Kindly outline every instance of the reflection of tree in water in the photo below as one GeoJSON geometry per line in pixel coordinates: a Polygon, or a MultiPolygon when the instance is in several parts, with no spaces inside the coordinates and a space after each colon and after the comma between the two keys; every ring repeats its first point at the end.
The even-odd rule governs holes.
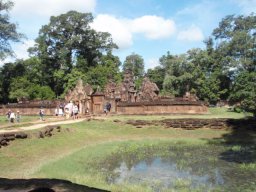
{"type": "MultiPolygon", "coordinates": [[[[249,189],[251,186],[252,179],[256,177],[256,173],[249,171],[243,172],[245,171],[239,168],[236,163],[230,163],[220,157],[228,151],[234,156],[237,156],[236,151],[232,150],[232,146],[222,144],[215,144],[213,145],[206,145],[202,146],[198,145],[194,146],[180,145],[171,145],[163,147],[161,146],[157,146],[146,148],[145,146],[132,151],[120,149],[120,152],[114,153],[103,161],[100,166],[104,167],[106,179],[109,183],[114,183],[116,179],[120,177],[122,171],[129,171],[142,162],[149,167],[152,165],[156,158],[161,158],[161,162],[164,164],[175,165],[177,172],[181,172],[196,176],[205,178],[206,182],[211,185],[216,186],[220,185],[224,188],[234,189],[240,186],[244,186],[249,189]],[[120,168],[125,166],[125,169],[120,168]]],[[[197,180],[195,179],[191,182],[191,186],[196,185],[197,180]]]]}

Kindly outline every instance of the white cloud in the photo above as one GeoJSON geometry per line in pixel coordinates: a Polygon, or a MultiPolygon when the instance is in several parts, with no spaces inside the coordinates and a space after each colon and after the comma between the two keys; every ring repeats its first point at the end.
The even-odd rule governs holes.
{"type": "Polygon", "coordinates": [[[176,29],[174,21],[169,19],[165,19],[161,17],[152,15],[145,15],[147,16],[140,17],[135,19],[131,21],[131,31],[135,33],[141,33],[145,34],[146,37],[150,39],[158,39],[167,38],[174,34],[176,29]]]}
{"type": "Polygon", "coordinates": [[[121,19],[118,19],[113,16],[102,14],[103,15],[98,15],[94,20],[94,21],[91,25],[92,28],[98,31],[107,32],[109,32],[112,36],[114,42],[118,45],[120,49],[124,49],[129,47],[133,44],[132,39],[132,35],[128,28],[127,29],[126,21],[121,19]]]}
{"type": "Polygon", "coordinates": [[[22,43],[16,44],[13,46],[13,50],[15,54],[15,57],[9,57],[2,61],[0,61],[0,66],[4,64],[5,63],[9,62],[13,62],[17,59],[25,59],[29,58],[27,50],[28,48],[34,46],[35,43],[34,40],[27,40],[22,43]]]}
{"type": "Polygon", "coordinates": [[[203,34],[200,28],[194,25],[191,26],[187,29],[179,32],[177,38],[179,39],[177,40],[192,41],[202,41],[204,38],[203,34]]]}
{"type": "Polygon", "coordinates": [[[121,49],[130,47],[133,43],[133,35],[139,33],[143,35],[149,39],[159,39],[168,38],[172,36],[175,32],[176,27],[175,26],[175,22],[169,19],[165,19],[161,17],[148,15],[141,17],[133,19],[121,18],[117,18],[113,16],[105,14],[100,14],[95,18],[93,23],[91,27],[98,31],[108,32],[111,34],[114,41],[121,49]]]}
{"type": "Polygon", "coordinates": [[[13,49],[16,57],[18,59],[25,59],[29,58],[27,50],[28,48],[34,46],[35,42],[34,40],[28,40],[26,41],[21,44],[16,45],[13,49]]]}
{"type": "Polygon", "coordinates": [[[82,12],[94,12],[94,11],[96,4],[96,0],[71,0],[73,1],[67,0],[12,0],[15,4],[13,9],[12,12],[14,15],[24,15],[32,17],[36,15],[45,16],[60,15],[58,14],[64,13],[70,10],[74,10],[82,12]]]}
{"type": "Polygon", "coordinates": [[[147,71],[147,69],[151,69],[155,68],[155,67],[160,65],[159,60],[158,58],[152,58],[148,59],[145,63],[145,67],[147,71]]]}
{"type": "Polygon", "coordinates": [[[242,12],[241,10],[242,14],[249,14],[253,12],[255,13],[256,11],[256,0],[233,0],[234,3],[239,6],[242,10],[242,12]]]}

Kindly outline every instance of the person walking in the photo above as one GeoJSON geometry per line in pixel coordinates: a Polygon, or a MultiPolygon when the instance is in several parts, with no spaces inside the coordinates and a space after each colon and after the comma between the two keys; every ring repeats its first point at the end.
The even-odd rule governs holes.
{"type": "Polygon", "coordinates": [[[12,112],[10,114],[10,122],[13,123],[14,123],[15,119],[15,114],[16,113],[12,112]]]}
{"type": "Polygon", "coordinates": [[[11,109],[10,111],[10,108],[6,114],[7,119],[10,123],[10,121],[11,109]]]}
{"type": "Polygon", "coordinates": [[[40,120],[44,121],[45,120],[44,117],[44,109],[42,107],[39,112],[40,120]]]}
{"type": "Polygon", "coordinates": [[[21,117],[20,112],[18,111],[17,111],[16,116],[16,120],[19,124],[21,117]]]}
{"type": "Polygon", "coordinates": [[[73,119],[78,119],[78,115],[79,111],[78,107],[75,103],[73,106],[73,119]]]}

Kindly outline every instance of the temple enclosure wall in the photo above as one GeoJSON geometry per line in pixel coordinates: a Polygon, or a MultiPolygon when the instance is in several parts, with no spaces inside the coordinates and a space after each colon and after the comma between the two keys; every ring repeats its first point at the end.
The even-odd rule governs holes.
{"type": "Polygon", "coordinates": [[[149,78],[145,76],[139,89],[136,90],[134,78],[132,71],[126,70],[124,73],[124,80],[120,83],[116,83],[111,80],[107,83],[103,92],[99,88],[94,92],[91,85],[88,84],[84,84],[82,80],[78,80],[76,85],[74,88],[67,91],[65,96],[65,100],[41,101],[25,101],[21,103],[4,105],[0,106],[0,115],[6,114],[9,109],[15,112],[19,111],[23,115],[34,115],[38,114],[41,107],[44,108],[45,115],[54,115],[55,108],[57,112],[60,107],[68,115],[73,112],[73,107],[78,107],[80,114],[103,114],[105,106],[111,106],[110,113],[115,114],[157,114],[208,114],[208,108],[205,103],[199,100],[196,95],[187,91],[183,97],[168,96],[163,97],[159,95],[159,89],[155,83],[151,82],[149,78]]]}
{"type": "Polygon", "coordinates": [[[9,109],[10,110],[16,113],[18,111],[19,111],[21,115],[38,115],[39,113],[40,108],[43,108],[44,110],[45,115],[54,115],[55,109],[57,105],[59,105],[60,102],[64,102],[60,100],[47,101],[49,100],[45,100],[43,101],[34,101],[22,103],[15,103],[4,105],[0,105],[0,115],[6,115],[9,109]]]}
{"type": "Polygon", "coordinates": [[[190,103],[182,102],[184,103],[179,102],[175,103],[169,102],[155,102],[157,103],[151,102],[143,102],[139,103],[135,103],[129,104],[121,103],[117,105],[117,114],[207,114],[208,112],[208,107],[202,104],[198,103],[190,103]]]}
{"type": "MultiPolygon", "coordinates": [[[[111,114],[127,114],[131,115],[142,114],[208,114],[208,107],[203,104],[199,102],[185,101],[180,102],[174,101],[165,102],[161,101],[143,102],[127,103],[129,102],[116,102],[112,99],[107,99],[102,96],[94,96],[92,100],[91,108],[90,113],[95,114],[102,114],[103,112],[104,105],[106,102],[110,102],[112,106],[111,110],[111,114]]],[[[14,112],[19,111],[23,115],[39,115],[39,110],[42,106],[39,104],[27,104],[0,105],[0,115],[5,115],[10,109],[14,112]]],[[[44,106],[45,115],[54,115],[57,104],[52,103],[44,106]]]]}
{"type": "Polygon", "coordinates": [[[159,114],[205,114],[209,112],[205,106],[190,106],[178,105],[174,105],[172,106],[117,106],[117,114],[159,114]]]}

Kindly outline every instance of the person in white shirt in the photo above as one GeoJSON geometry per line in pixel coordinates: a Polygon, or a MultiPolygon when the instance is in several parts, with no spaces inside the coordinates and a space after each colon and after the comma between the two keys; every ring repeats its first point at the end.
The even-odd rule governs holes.
{"type": "Polygon", "coordinates": [[[15,118],[16,116],[14,112],[11,112],[10,115],[10,122],[13,123],[14,123],[15,118]]]}

